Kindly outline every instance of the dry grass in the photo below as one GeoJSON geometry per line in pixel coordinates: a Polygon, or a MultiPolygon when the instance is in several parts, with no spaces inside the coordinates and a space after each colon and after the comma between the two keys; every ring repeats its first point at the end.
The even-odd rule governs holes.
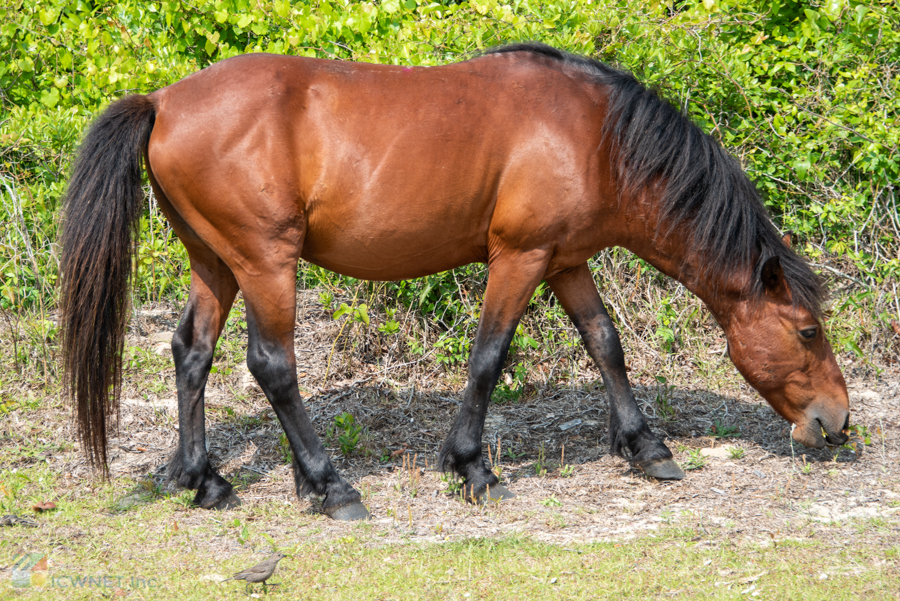
{"type": "MultiPolygon", "coordinates": [[[[39,528],[7,527],[0,543],[0,564],[31,550],[50,554],[57,574],[108,568],[123,574],[148,574],[130,565],[138,556],[163,574],[173,562],[190,562],[177,573],[194,584],[168,584],[155,592],[124,587],[129,598],[207,598],[221,594],[215,583],[195,581],[204,574],[235,571],[272,547],[294,551],[293,565],[285,561],[283,596],[307,598],[462,598],[460,580],[437,573],[460,569],[459,556],[475,538],[504,550],[475,559],[470,598],[503,598],[512,590],[533,599],[556,595],[547,578],[557,577],[573,599],[595,590],[633,599],[643,589],[651,597],[733,598],[751,586],[755,573],[769,571],[768,598],[791,598],[798,585],[837,599],[854,582],[865,582],[873,598],[884,598],[897,581],[900,497],[900,449],[896,435],[900,410],[900,376],[893,362],[893,342],[871,343],[882,352],[851,362],[841,357],[851,390],[852,422],[860,426],[855,448],[815,451],[791,446],[787,425],[739,378],[724,354],[719,332],[695,298],[669,296],[681,335],[667,352],[655,337],[663,318],[647,312],[661,294],[639,276],[605,293],[622,331],[637,397],[652,426],[689,470],[685,481],[664,484],[635,474],[625,461],[607,454],[605,393],[598,375],[575,340],[574,328],[549,311],[530,312],[523,325],[543,346],[512,358],[503,379],[515,393],[492,405],[485,429],[485,450],[517,497],[498,506],[475,507],[458,500],[452,483],[433,470],[439,447],[457,410],[464,382],[463,366],[445,368],[431,354],[415,355],[414,346],[430,347],[437,335],[411,313],[402,318],[400,334],[377,334],[383,315],[373,308],[371,327],[340,328],[323,309],[316,290],[300,290],[295,344],[301,390],[310,413],[339,470],[361,491],[374,519],[365,525],[337,524],[317,514],[309,501],[296,499],[277,419],[244,365],[245,342],[239,305],[218,350],[207,393],[207,431],[212,462],[236,486],[243,505],[221,513],[189,508],[190,494],[164,488],[158,475],[178,441],[173,368],[168,342],[180,308],[168,305],[140,306],[128,343],[125,394],[118,437],[111,442],[112,484],[95,482],[80,452],[53,376],[11,369],[9,329],[3,334],[2,424],[0,428],[3,512],[35,518],[39,528]],[[348,412],[364,430],[353,453],[341,454],[335,418],[348,412]],[[570,547],[595,559],[599,569],[589,578],[572,566],[551,570],[570,547]],[[700,586],[693,575],[706,562],[733,575],[708,575],[700,586]],[[34,515],[31,506],[46,499],[57,503],[57,513],[34,515]],[[389,569],[391,563],[422,566],[417,577],[389,569]],[[349,570],[364,589],[334,578],[335,570],[349,570]],[[529,572],[541,586],[523,587],[513,575],[529,572]],[[298,578],[309,570],[319,590],[298,585],[298,578]],[[514,366],[528,365],[524,386],[514,366]],[[746,553],[756,553],[762,563],[745,562],[746,553]],[[441,560],[443,547],[455,551],[441,560]],[[579,577],[550,576],[567,571],[579,577]]],[[[335,302],[362,301],[364,296],[347,289],[335,302]]],[[[26,594],[0,587],[0,596],[26,594]]]]}

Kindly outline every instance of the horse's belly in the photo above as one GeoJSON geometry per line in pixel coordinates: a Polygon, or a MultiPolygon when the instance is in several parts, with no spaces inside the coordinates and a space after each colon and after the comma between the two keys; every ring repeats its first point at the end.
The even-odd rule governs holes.
{"type": "Polygon", "coordinates": [[[304,241],[302,255],[304,260],[341,274],[362,279],[387,281],[409,279],[443,271],[474,262],[486,260],[485,254],[471,233],[435,230],[423,231],[398,228],[396,223],[386,222],[383,228],[317,228],[311,226],[304,241]]]}

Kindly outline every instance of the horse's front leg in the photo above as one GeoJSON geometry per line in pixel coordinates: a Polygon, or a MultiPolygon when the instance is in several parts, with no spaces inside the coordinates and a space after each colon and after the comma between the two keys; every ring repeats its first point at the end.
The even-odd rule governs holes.
{"type": "Polygon", "coordinates": [[[503,486],[485,463],[482,451],[483,426],[491,396],[504,364],[516,327],[536,287],[545,272],[548,256],[543,250],[529,253],[518,253],[498,258],[490,264],[488,280],[479,324],[470,354],[468,368],[469,376],[461,409],[441,450],[439,463],[444,471],[454,471],[464,479],[466,499],[486,501],[488,492],[492,500],[515,496],[503,486]]]}
{"type": "Polygon", "coordinates": [[[616,330],[598,293],[587,263],[548,279],[548,283],[564,309],[575,324],[589,353],[599,368],[608,393],[610,410],[609,429],[611,452],[623,456],[627,447],[633,462],[646,473],[660,479],[684,479],[684,473],[674,462],[670,451],[661,440],[652,433],[635,401],[626,372],[623,350],[616,330]]]}
{"type": "Polygon", "coordinates": [[[187,306],[172,341],[172,349],[175,362],[179,421],[179,445],[167,468],[167,477],[183,487],[198,490],[193,503],[204,508],[214,508],[231,497],[232,486],[210,466],[206,446],[204,392],[212,361],[216,342],[221,332],[237,291],[237,284],[233,275],[226,265],[209,251],[205,252],[195,250],[191,254],[191,286],[187,306]]]}

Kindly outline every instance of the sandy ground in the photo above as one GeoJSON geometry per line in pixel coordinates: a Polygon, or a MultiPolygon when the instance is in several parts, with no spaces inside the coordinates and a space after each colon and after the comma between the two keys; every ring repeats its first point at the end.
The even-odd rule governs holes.
{"type": "MultiPolygon", "coordinates": [[[[310,413],[339,470],[361,493],[373,516],[369,527],[379,541],[431,541],[523,533],[540,540],[562,544],[650,536],[665,524],[766,544],[789,538],[821,537],[849,541],[868,531],[884,546],[900,543],[900,372],[887,370],[876,376],[859,376],[853,368],[845,369],[851,394],[852,423],[867,428],[870,445],[855,435],[855,449],[810,450],[791,444],[787,424],[751,389],[736,379],[716,392],[691,386],[691,376],[662,392],[660,385],[636,383],[636,394],[655,432],[662,436],[682,465],[702,454],[706,465],[688,471],[684,481],[660,482],[635,472],[624,459],[608,455],[606,398],[598,374],[586,368],[579,383],[571,386],[532,385],[518,401],[492,405],[485,427],[485,448],[516,498],[483,508],[463,503],[433,466],[442,441],[458,409],[464,383],[460,377],[443,377],[399,355],[377,363],[333,361],[336,374],[320,387],[337,328],[322,311],[314,292],[301,292],[296,344],[301,387],[310,413]],[[365,430],[356,451],[346,458],[327,432],[336,415],[349,412],[365,430]],[[656,399],[664,392],[675,416],[663,420],[656,399]],[[709,436],[715,422],[737,429],[736,436],[709,436]]],[[[281,429],[262,393],[243,365],[211,376],[207,396],[207,434],[211,460],[225,477],[236,484],[242,506],[225,511],[250,519],[259,508],[276,504],[291,507],[281,522],[266,525],[273,532],[294,532],[306,538],[325,539],[344,537],[354,527],[319,516],[309,501],[295,498],[291,473],[279,441],[281,429]]],[[[110,442],[113,477],[159,475],[177,442],[177,408],[174,396],[174,368],[164,369],[165,390],[150,393],[141,379],[127,375],[119,436],[110,442]]],[[[133,336],[128,344],[165,354],[178,314],[166,308],[143,311],[141,336],[133,336]]],[[[90,485],[90,472],[76,446],[76,450],[39,457],[64,476],[63,485],[76,492],[90,485]]],[[[41,425],[41,436],[75,439],[67,417],[56,409],[41,425]]],[[[9,434],[20,427],[14,411],[6,422],[9,434]]],[[[200,518],[197,509],[184,515],[185,525],[200,518]]]]}

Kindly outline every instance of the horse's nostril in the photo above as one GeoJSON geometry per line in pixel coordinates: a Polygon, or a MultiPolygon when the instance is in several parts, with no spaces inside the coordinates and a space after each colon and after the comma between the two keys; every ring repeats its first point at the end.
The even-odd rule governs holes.
{"type": "Polygon", "coordinates": [[[849,411],[845,417],[845,421],[842,428],[842,431],[847,431],[849,428],[849,411]]]}

